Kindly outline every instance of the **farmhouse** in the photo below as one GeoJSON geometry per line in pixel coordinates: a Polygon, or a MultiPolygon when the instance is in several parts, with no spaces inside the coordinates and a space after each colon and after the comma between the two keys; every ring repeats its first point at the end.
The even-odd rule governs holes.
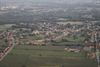
{"type": "Polygon", "coordinates": [[[36,46],[41,45],[39,46],[45,45],[45,41],[43,40],[33,40],[35,41],[30,41],[29,44],[31,45],[35,45],[36,46]]]}

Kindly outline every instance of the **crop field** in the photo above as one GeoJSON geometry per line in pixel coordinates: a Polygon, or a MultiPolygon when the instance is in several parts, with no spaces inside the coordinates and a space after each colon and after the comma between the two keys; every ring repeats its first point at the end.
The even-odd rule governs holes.
{"type": "Polygon", "coordinates": [[[58,24],[64,24],[65,25],[69,23],[72,24],[83,24],[83,22],[75,21],[77,22],[73,21],[69,21],[65,22],[58,22],[58,24]]]}
{"type": "Polygon", "coordinates": [[[0,31],[2,31],[6,30],[12,26],[13,25],[7,24],[3,25],[0,25],[0,31]]]}
{"type": "Polygon", "coordinates": [[[59,46],[33,46],[21,45],[19,46],[15,46],[17,47],[13,49],[0,63],[0,67],[97,67],[96,64],[97,63],[93,60],[90,60],[85,57],[84,53],[79,52],[81,53],[68,52],[63,49],[66,47],[62,46],[63,47],[59,46]]]}

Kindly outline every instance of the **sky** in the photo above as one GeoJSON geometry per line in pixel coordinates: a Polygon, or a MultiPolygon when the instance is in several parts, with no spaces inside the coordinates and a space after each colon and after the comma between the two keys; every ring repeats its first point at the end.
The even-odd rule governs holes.
{"type": "Polygon", "coordinates": [[[5,4],[6,1],[6,5],[8,3],[9,4],[23,5],[23,4],[26,4],[29,5],[32,4],[32,3],[35,4],[36,3],[36,4],[39,3],[39,4],[49,4],[50,3],[50,4],[71,4],[72,5],[72,4],[84,4],[84,3],[91,2],[92,0],[0,0],[0,4],[3,4],[4,3],[5,4]],[[9,3],[10,2],[10,3],[9,3]]]}
{"type": "Polygon", "coordinates": [[[15,2],[13,1],[20,2],[42,2],[40,3],[44,2],[48,2],[61,3],[66,3],[64,2],[68,3],[66,2],[72,3],[85,2],[90,2],[92,0],[0,0],[0,1],[4,2],[5,1],[11,2],[11,1],[15,2]]]}

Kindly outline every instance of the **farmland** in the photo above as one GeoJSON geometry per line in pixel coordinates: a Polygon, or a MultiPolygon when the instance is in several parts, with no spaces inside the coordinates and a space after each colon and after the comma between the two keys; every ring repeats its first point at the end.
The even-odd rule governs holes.
{"type": "Polygon", "coordinates": [[[100,67],[100,1],[96,0],[95,1],[89,0],[88,1],[84,0],[85,1],[79,0],[72,1],[64,0],[52,0],[54,1],[45,0],[41,1],[41,0],[34,1],[30,0],[0,0],[0,67],[100,67]]]}
{"type": "Polygon", "coordinates": [[[79,66],[84,67],[96,67],[96,65],[95,61],[87,59],[84,54],[84,53],[81,52],[77,53],[72,52],[68,52],[63,49],[66,47],[62,46],[63,47],[57,46],[48,46],[50,47],[46,46],[34,46],[20,45],[21,46],[16,46],[16,48],[15,48],[6,56],[2,62],[0,62],[0,67],[81,67],[79,66]]]}

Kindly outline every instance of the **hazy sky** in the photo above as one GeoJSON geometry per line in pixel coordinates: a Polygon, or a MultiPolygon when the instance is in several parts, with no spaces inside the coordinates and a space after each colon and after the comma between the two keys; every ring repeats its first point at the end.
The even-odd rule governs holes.
{"type": "Polygon", "coordinates": [[[67,2],[71,3],[84,2],[88,2],[92,0],[0,0],[1,1],[9,1],[7,2],[11,1],[15,1],[19,2],[17,1],[22,2],[27,2],[25,1],[29,2],[31,1],[34,2],[50,2],[63,3],[67,2]]]}

